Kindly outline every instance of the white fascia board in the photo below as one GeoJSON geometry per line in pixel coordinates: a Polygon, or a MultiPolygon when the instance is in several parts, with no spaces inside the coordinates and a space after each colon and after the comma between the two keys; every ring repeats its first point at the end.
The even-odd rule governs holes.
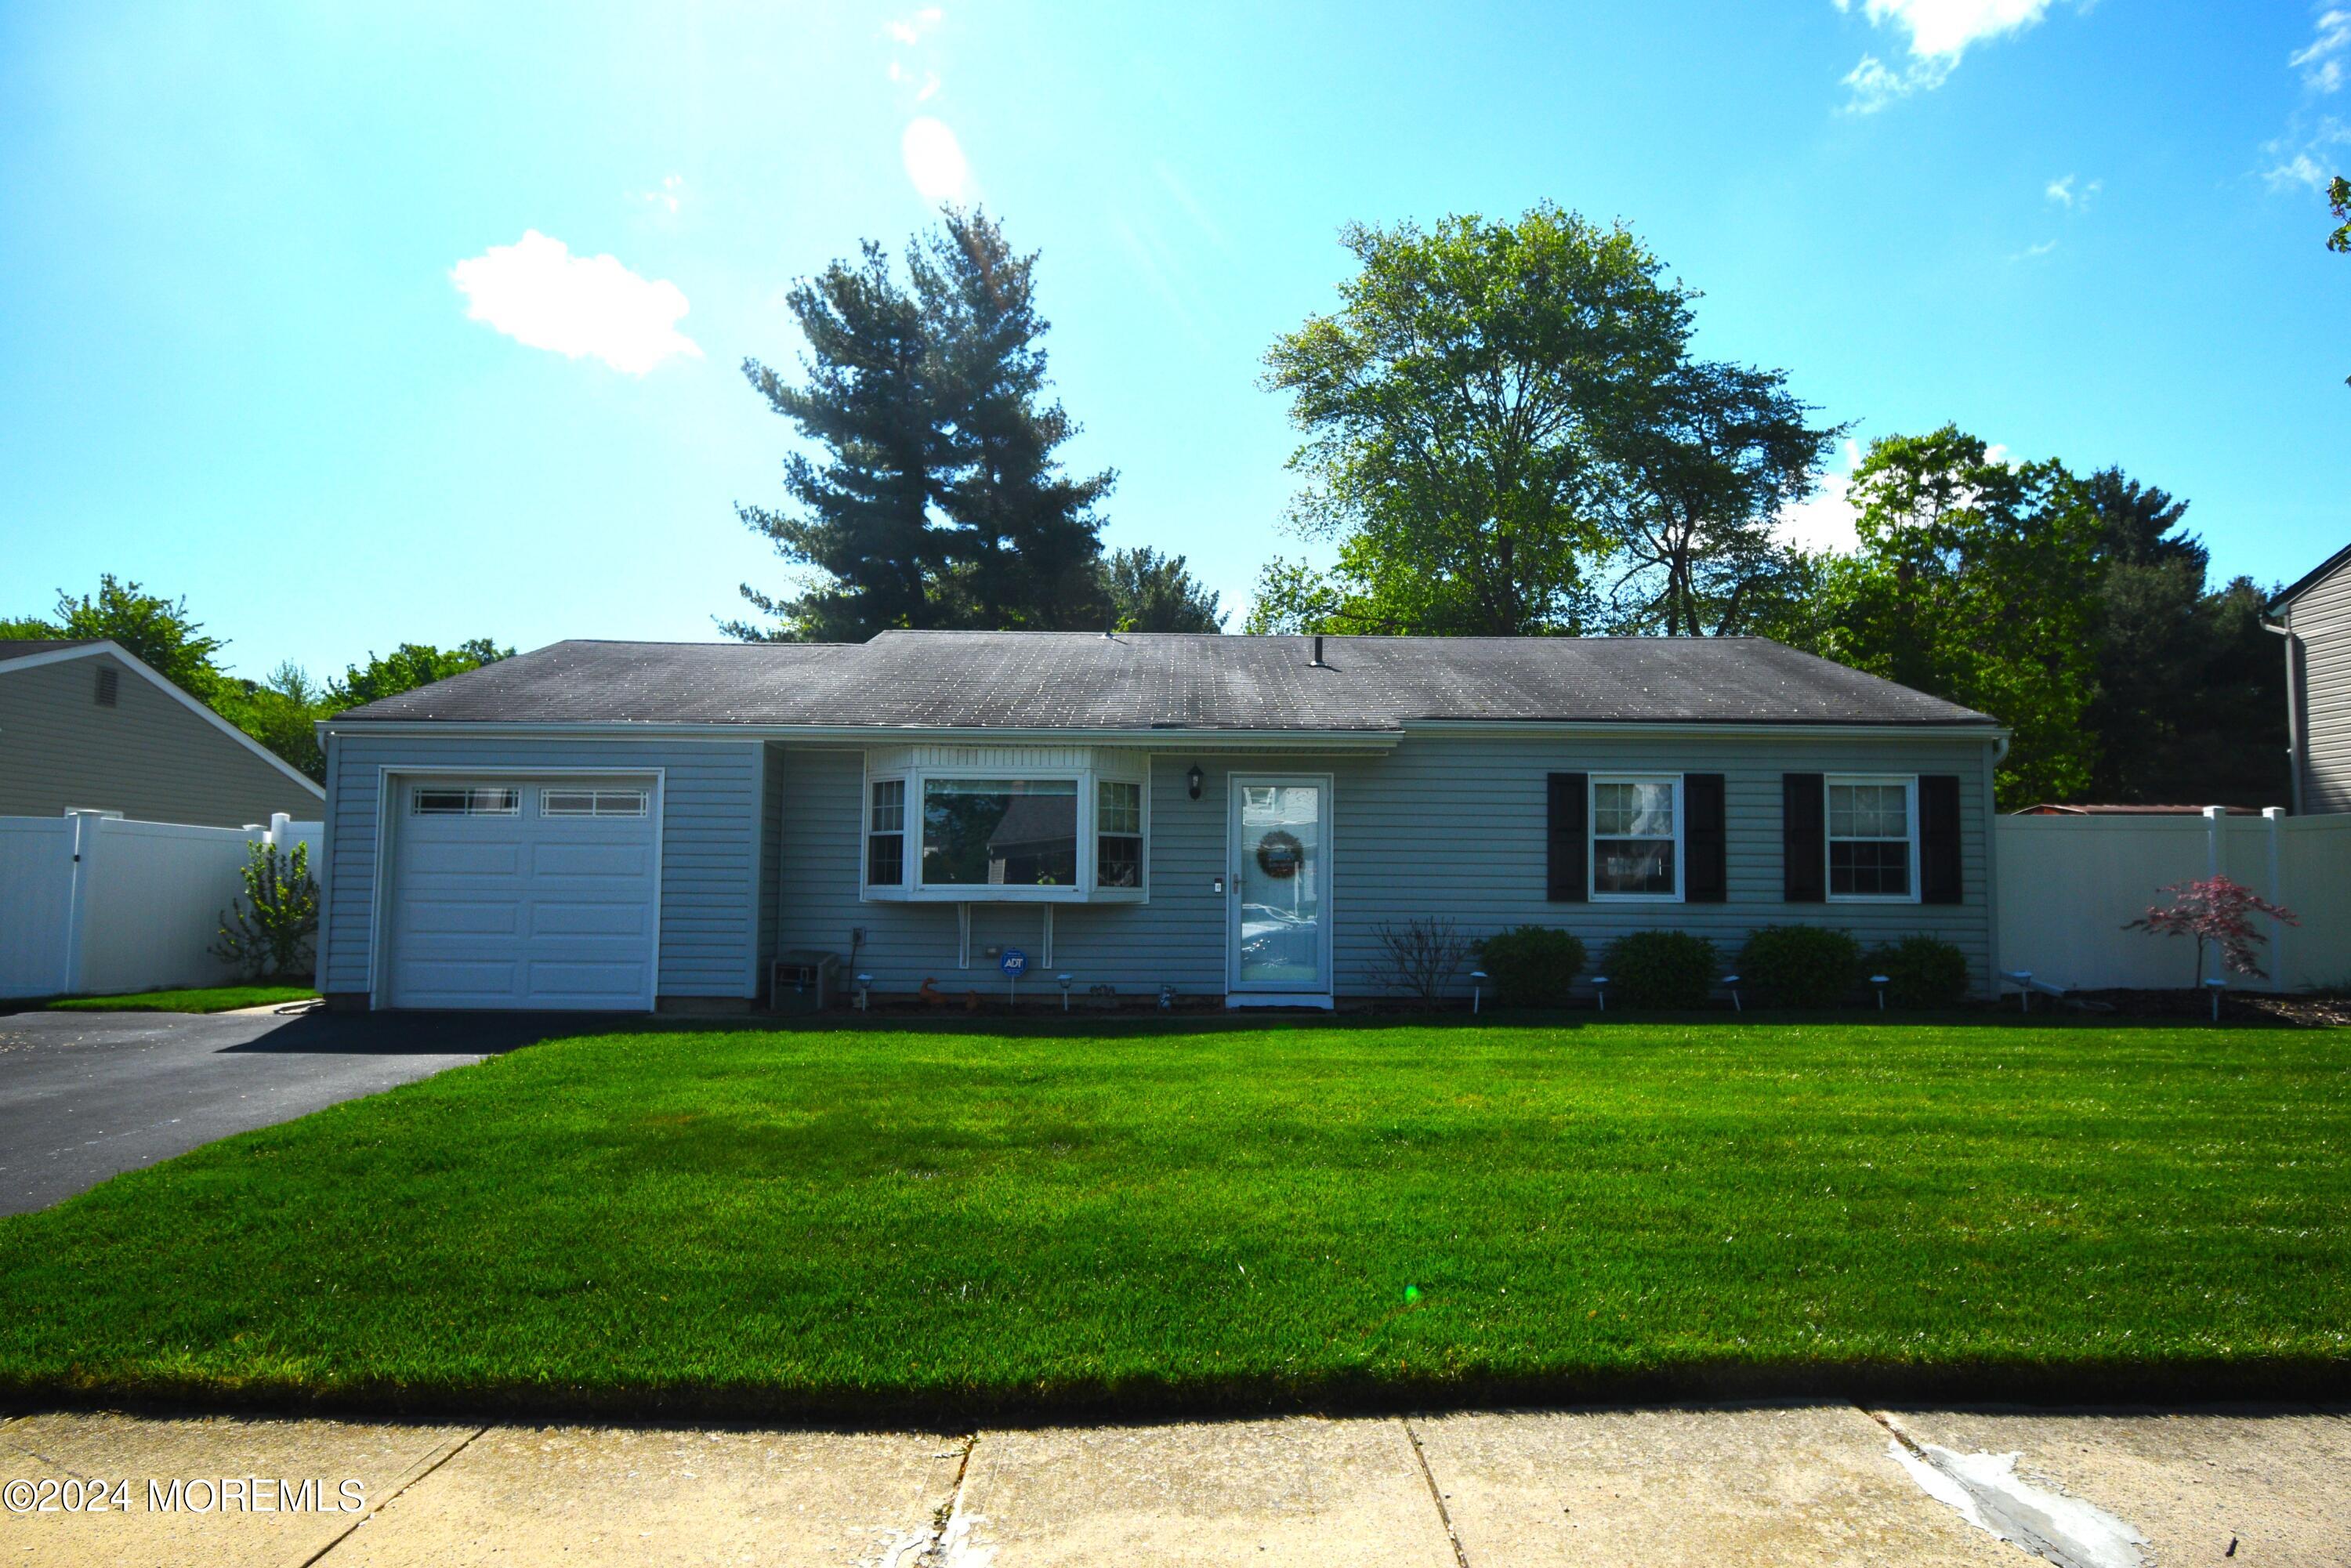
{"type": "Polygon", "coordinates": [[[1113,746],[1160,751],[1206,749],[1264,751],[1323,750],[1387,751],[1402,739],[1402,731],[1027,728],[1023,727],[790,726],[744,724],[671,724],[643,722],[540,723],[450,721],[362,721],[345,724],[320,720],[320,737],[393,737],[588,738],[653,741],[737,741],[757,738],[862,745],[952,744],[1039,744],[1113,746]]]}
{"type": "Polygon", "coordinates": [[[1729,735],[1750,739],[1781,735],[1801,738],[1869,738],[1926,741],[1949,740],[1988,742],[2004,739],[2009,733],[2003,727],[1977,723],[1943,724],[1789,722],[1762,720],[1726,720],[1699,722],[1604,721],[1572,721],[1405,720],[1406,733],[1482,737],[1524,736],[1659,737],[1672,738],[1720,738],[1729,735]]]}
{"type": "Polygon", "coordinates": [[[0,674],[102,653],[111,653],[126,666],[319,798],[323,807],[325,788],[291,766],[232,723],[110,639],[77,647],[0,662],[0,674]]]}

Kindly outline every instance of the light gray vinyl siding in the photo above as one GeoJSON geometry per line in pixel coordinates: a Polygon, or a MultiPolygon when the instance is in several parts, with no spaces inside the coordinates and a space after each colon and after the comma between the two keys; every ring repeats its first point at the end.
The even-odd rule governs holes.
{"type": "Polygon", "coordinates": [[[50,816],[81,807],[117,810],[137,820],[226,827],[266,822],[275,811],[306,821],[319,819],[321,797],[112,654],[96,653],[15,670],[0,664],[0,816],[50,816]],[[116,672],[116,706],[103,707],[95,699],[99,668],[116,672]]]}
{"type": "Polygon", "coordinates": [[[2307,589],[2286,607],[2283,619],[2300,643],[2300,689],[2303,755],[2297,758],[2302,786],[2301,809],[2307,813],[2351,812],[2351,561],[2307,589]]]}
{"type": "Polygon", "coordinates": [[[759,934],[757,904],[768,896],[758,885],[761,742],[756,739],[700,742],[535,740],[455,736],[414,737],[339,733],[330,737],[329,758],[335,787],[325,855],[330,868],[323,989],[338,993],[367,992],[378,858],[376,842],[382,768],[463,768],[488,779],[537,768],[664,769],[658,995],[665,997],[739,998],[750,995],[759,934]]]}
{"type": "MultiPolygon", "coordinates": [[[[1213,880],[1226,870],[1227,781],[1233,772],[1330,774],[1335,793],[1330,897],[1334,915],[1336,990],[1355,996],[1377,991],[1378,926],[1423,915],[1451,918],[1468,937],[1526,922],[1564,927],[1583,937],[1596,964],[1611,939],[1634,929],[1677,928],[1708,936],[1729,961],[1749,931],[1765,924],[1823,924],[1851,931],[1865,943],[1925,932],[1956,943],[1968,956],[1980,989],[1991,990],[1992,960],[1986,853],[1989,743],[1976,740],[1805,737],[1736,731],[1710,737],[1448,736],[1416,731],[1387,754],[1156,755],[1151,768],[1150,902],[1057,907],[1051,969],[1071,973],[1076,990],[1106,983],[1130,994],[1172,984],[1185,995],[1224,991],[1227,913],[1213,880]],[[1961,781],[1964,903],[1956,906],[1855,904],[1791,904],[1782,902],[1782,775],[1787,771],[1958,775],[1961,781]],[[1726,775],[1729,901],[1719,904],[1548,902],[1546,895],[1546,776],[1552,772],[1719,772],[1726,775]],[[1188,800],[1183,775],[1196,760],[1208,776],[1199,801],[1188,800]]],[[[780,946],[849,952],[852,927],[866,932],[858,963],[883,991],[911,989],[927,977],[950,991],[1003,986],[983,948],[1019,945],[1042,966],[1043,912],[1029,906],[979,905],[972,915],[973,967],[957,970],[955,906],[860,901],[861,752],[785,746],[780,946]]]]}
{"type": "Polygon", "coordinates": [[[780,866],[786,825],[783,819],[784,748],[772,742],[765,744],[762,753],[759,869],[757,897],[758,916],[755,991],[764,996],[774,958],[778,951],[780,866]]]}

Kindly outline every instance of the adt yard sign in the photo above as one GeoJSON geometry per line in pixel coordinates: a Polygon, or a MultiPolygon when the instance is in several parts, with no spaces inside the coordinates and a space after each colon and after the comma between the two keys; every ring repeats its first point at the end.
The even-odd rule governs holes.
{"type": "Polygon", "coordinates": [[[1029,965],[1028,956],[1022,949],[1008,948],[1002,954],[999,962],[1000,970],[1010,979],[1017,980],[1024,973],[1029,965]]]}

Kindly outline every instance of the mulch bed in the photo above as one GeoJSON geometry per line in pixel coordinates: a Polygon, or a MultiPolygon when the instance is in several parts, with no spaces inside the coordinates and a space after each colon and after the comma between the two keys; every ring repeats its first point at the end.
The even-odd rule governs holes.
{"type": "MultiPolygon", "coordinates": [[[[2222,993],[2220,1012],[2222,1022],[2284,1024],[2308,1028],[2351,1027],[2351,998],[2338,993],[2280,994],[2231,991],[2222,993]]],[[[2208,994],[2189,989],[2110,989],[2073,992],[2060,1006],[2074,1002],[2094,1004],[2088,1010],[2107,1010],[2124,1017],[2210,1019],[2212,1004],[2208,994]]]]}

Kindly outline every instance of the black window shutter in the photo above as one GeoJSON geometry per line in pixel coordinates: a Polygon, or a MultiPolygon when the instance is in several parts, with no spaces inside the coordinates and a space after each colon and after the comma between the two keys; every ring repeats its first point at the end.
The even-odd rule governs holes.
{"type": "Polygon", "coordinates": [[[1935,904],[1959,904],[1962,901],[1959,777],[1949,775],[1928,775],[1918,778],[1921,902],[1935,904]]]}
{"type": "Polygon", "coordinates": [[[1584,902],[1588,900],[1587,775],[1580,772],[1548,774],[1547,808],[1548,873],[1547,898],[1554,902],[1584,902]]]}
{"type": "Polygon", "coordinates": [[[1685,868],[1684,873],[1684,898],[1688,903],[1719,903],[1727,901],[1727,842],[1724,774],[1685,774],[1683,787],[1685,868]]]}
{"type": "Polygon", "coordinates": [[[1824,775],[1814,773],[1790,773],[1783,775],[1783,897],[1788,903],[1820,903],[1825,901],[1825,798],[1824,775]]]}

